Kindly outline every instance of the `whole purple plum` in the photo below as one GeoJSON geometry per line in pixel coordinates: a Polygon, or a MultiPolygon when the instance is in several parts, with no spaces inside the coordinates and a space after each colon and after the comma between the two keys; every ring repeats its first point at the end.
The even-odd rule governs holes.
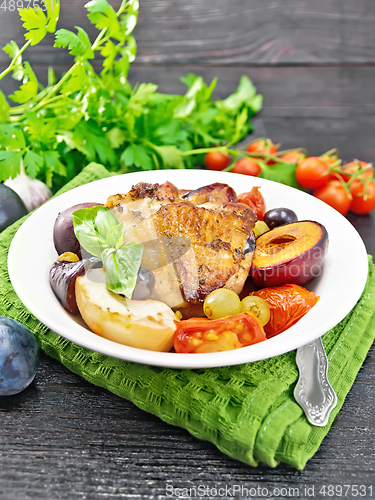
{"type": "Polygon", "coordinates": [[[17,394],[24,390],[33,380],[35,376],[39,359],[39,352],[38,345],[34,336],[24,325],[10,318],[0,316],[0,396],[5,396],[17,394]]]}
{"type": "MultiPolygon", "coordinates": [[[[84,203],[78,204],[64,210],[63,212],[59,213],[54,225],[53,234],[54,245],[57,252],[60,255],[66,252],[71,252],[75,254],[80,258],[82,258],[82,249],[75,235],[73,226],[72,213],[77,210],[85,208],[90,208],[94,206],[102,205],[103,204],[92,202],[88,202],[84,203]]],[[[84,256],[88,256],[87,251],[84,256]]]]}

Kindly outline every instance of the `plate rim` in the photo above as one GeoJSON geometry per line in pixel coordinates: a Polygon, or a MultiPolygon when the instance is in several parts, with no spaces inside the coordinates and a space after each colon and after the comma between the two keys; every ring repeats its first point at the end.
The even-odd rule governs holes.
{"type": "MultiPolygon", "coordinates": [[[[8,256],[8,269],[11,282],[17,294],[27,309],[43,324],[60,336],[85,348],[112,357],[132,362],[168,368],[191,369],[231,366],[268,359],[292,351],[321,336],[342,320],[354,306],[362,294],[367,278],[368,270],[367,251],[363,241],[358,232],[347,219],[320,200],[313,198],[316,205],[336,219],[341,221],[355,236],[358,251],[362,252],[363,262],[360,258],[360,274],[355,293],[350,300],[351,307],[340,312],[336,310],[331,321],[327,322],[328,328],[324,328],[325,332],[311,333],[306,340],[291,342],[289,338],[305,325],[306,316],[282,334],[285,343],[288,347],[279,352],[280,336],[266,340],[268,355],[258,354],[264,350],[258,347],[265,342],[234,350],[215,353],[199,353],[189,354],[163,353],[135,348],[116,343],[90,332],[96,338],[91,342],[81,341],[75,336],[66,331],[62,332],[57,323],[39,312],[39,308],[35,308],[35,302],[25,293],[20,280],[15,257],[17,246],[29,229],[45,212],[51,204],[58,205],[55,200],[62,202],[81,192],[93,191],[96,186],[125,178],[128,186],[134,182],[148,182],[142,177],[162,177],[169,181],[169,176],[175,177],[180,176],[185,177],[184,182],[191,173],[195,174],[194,184],[205,185],[197,182],[197,177],[218,178],[210,182],[220,182],[219,179],[227,179],[227,184],[231,185],[230,180],[241,177],[247,183],[262,186],[282,187],[287,192],[291,190],[305,196],[312,196],[293,188],[265,179],[255,178],[227,172],[215,172],[204,170],[170,170],[137,172],[107,177],[77,187],[51,199],[28,217],[17,231],[10,245],[8,256]],[[366,273],[364,271],[366,260],[366,273]]],[[[175,179],[171,181],[180,188],[175,179]]],[[[60,307],[65,315],[70,315],[60,307]]],[[[252,189],[250,185],[246,190],[252,189]]]]}

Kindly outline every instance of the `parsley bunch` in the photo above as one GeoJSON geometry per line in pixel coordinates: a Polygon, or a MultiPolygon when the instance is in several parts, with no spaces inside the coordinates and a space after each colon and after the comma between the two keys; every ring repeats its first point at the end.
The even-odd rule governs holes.
{"type": "Polygon", "coordinates": [[[138,0],[123,0],[117,12],[106,0],[91,0],[85,6],[90,21],[99,31],[93,43],[84,29],[76,26],[76,32],[56,28],[60,7],[59,0],[43,0],[45,9],[35,7],[19,10],[25,31],[26,42],[20,49],[13,40],[2,49],[12,58],[10,64],[0,75],[0,80],[10,73],[21,83],[20,88],[8,98],[18,104],[13,107],[0,89],[0,181],[15,177],[23,164],[28,175],[43,181],[55,191],[75,176],[88,163],[94,161],[102,164],[112,171],[123,172],[169,168],[192,168],[203,165],[202,156],[193,150],[236,143],[251,131],[249,119],[261,109],[262,99],[249,79],[243,75],[236,91],[225,100],[212,101],[212,93],[216,84],[216,78],[208,86],[199,75],[190,74],[181,80],[187,85],[186,95],[171,95],[157,92],[157,86],[151,83],[141,83],[132,87],[128,81],[128,70],[136,55],[136,42],[132,33],[137,23],[139,4],[138,0]],[[48,71],[48,86],[42,87],[29,63],[23,60],[24,51],[42,40],[48,32],[55,33],[55,47],[67,48],[75,61],[70,68],[58,81],[52,68],[48,71]],[[97,55],[101,58],[101,71],[95,71],[92,62],[97,55]]]}

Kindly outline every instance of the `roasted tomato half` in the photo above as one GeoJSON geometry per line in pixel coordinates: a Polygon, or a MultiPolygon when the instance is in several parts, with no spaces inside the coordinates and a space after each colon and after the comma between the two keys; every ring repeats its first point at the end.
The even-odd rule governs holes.
{"type": "Polygon", "coordinates": [[[316,304],[319,299],[316,295],[305,288],[295,284],[288,284],[280,286],[264,288],[252,293],[262,298],[269,304],[271,316],[269,321],[264,328],[267,338],[270,338],[284,331],[296,323],[300,319],[316,304]]]}
{"type": "Polygon", "coordinates": [[[243,203],[248,205],[253,209],[257,216],[258,220],[263,220],[264,216],[266,212],[266,205],[263,197],[260,191],[259,192],[259,187],[252,187],[251,191],[238,195],[238,202],[243,203]]]}
{"type": "Polygon", "coordinates": [[[205,353],[231,350],[243,347],[266,340],[266,336],[262,326],[257,318],[248,313],[242,313],[215,320],[211,320],[204,318],[191,318],[178,323],[174,336],[174,348],[177,353],[205,353]]]}

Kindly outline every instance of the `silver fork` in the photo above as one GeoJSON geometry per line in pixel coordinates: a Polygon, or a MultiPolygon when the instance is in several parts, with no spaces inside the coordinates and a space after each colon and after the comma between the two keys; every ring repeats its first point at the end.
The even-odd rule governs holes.
{"type": "Polygon", "coordinates": [[[317,339],[297,349],[296,360],[300,375],[294,391],[294,397],[303,409],[308,420],[312,425],[324,427],[327,423],[331,412],[337,404],[337,396],[328,379],[328,360],[321,338],[317,339]]]}

